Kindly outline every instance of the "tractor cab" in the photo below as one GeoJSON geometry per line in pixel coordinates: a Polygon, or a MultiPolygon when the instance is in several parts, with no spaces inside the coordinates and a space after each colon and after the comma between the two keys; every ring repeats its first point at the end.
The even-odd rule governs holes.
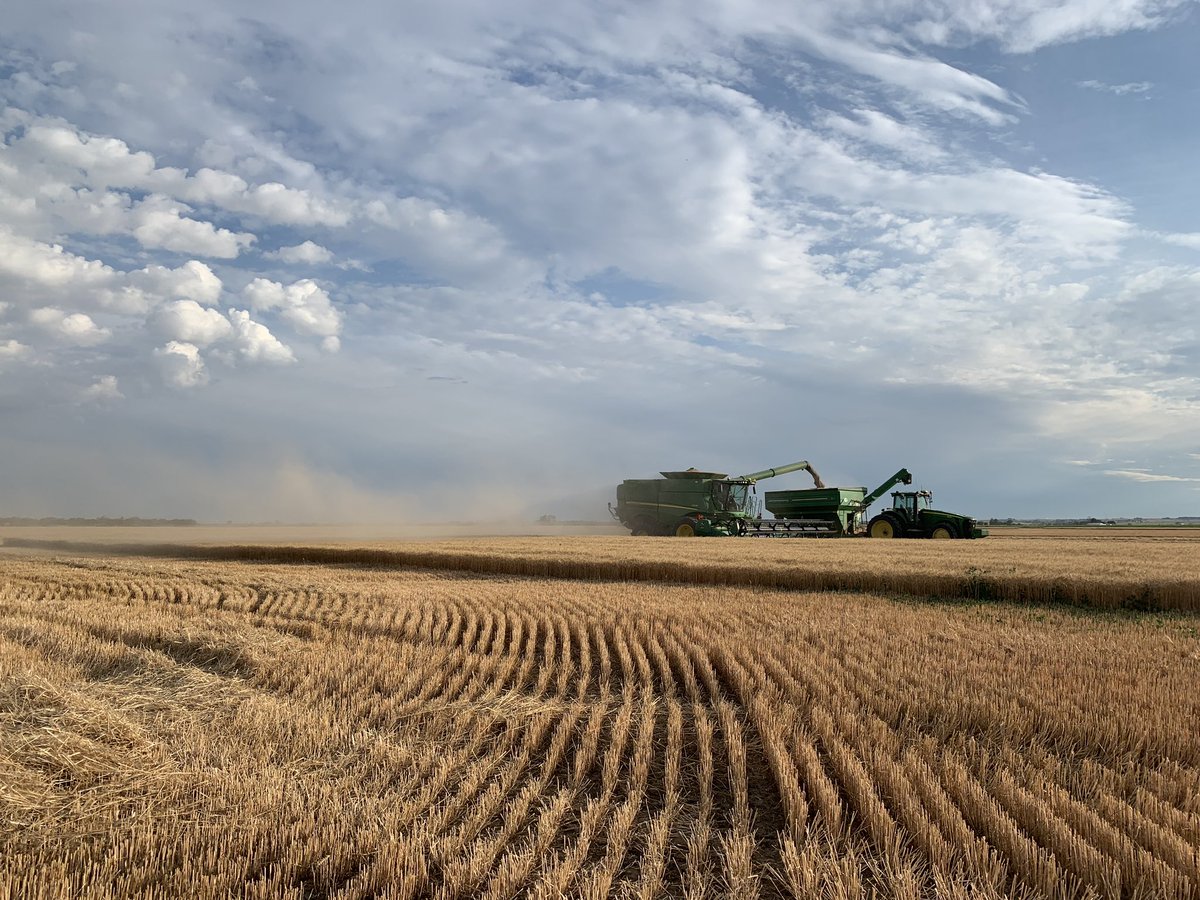
{"type": "Polygon", "coordinates": [[[902,512],[913,522],[917,522],[921,510],[931,509],[932,493],[929,489],[910,492],[893,492],[893,510],[902,512]]]}

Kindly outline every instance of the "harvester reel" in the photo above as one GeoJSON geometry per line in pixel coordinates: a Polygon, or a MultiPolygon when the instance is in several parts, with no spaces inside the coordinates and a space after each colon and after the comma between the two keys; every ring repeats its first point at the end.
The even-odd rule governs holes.
{"type": "Polygon", "coordinates": [[[900,531],[894,518],[884,515],[880,515],[872,519],[868,527],[868,533],[871,538],[896,538],[900,536],[900,531]]]}
{"type": "Polygon", "coordinates": [[[677,521],[673,533],[675,537],[695,537],[697,533],[697,524],[696,520],[689,517],[685,517],[677,521]]]}

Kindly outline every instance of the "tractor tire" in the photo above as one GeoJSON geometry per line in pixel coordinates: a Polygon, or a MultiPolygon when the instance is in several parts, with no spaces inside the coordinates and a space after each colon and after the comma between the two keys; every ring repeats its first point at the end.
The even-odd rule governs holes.
{"type": "Polygon", "coordinates": [[[950,523],[939,523],[930,531],[929,536],[932,539],[954,539],[958,538],[957,529],[950,523]]]}
{"type": "Polygon", "coordinates": [[[902,535],[898,524],[894,518],[886,515],[879,515],[872,519],[868,526],[868,535],[872,538],[884,538],[888,539],[901,537],[902,535]]]}
{"type": "Polygon", "coordinates": [[[631,527],[631,534],[634,536],[650,536],[658,533],[658,528],[656,523],[652,520],[646,517],[639,517],[633,520],[631,527]]]}
{"type": "Polygon", "coordinates": [[[677,537],[695,537],[697,534],[697,521],[689,517],[684,517],[677,521],[671,533],[677,537]]]}

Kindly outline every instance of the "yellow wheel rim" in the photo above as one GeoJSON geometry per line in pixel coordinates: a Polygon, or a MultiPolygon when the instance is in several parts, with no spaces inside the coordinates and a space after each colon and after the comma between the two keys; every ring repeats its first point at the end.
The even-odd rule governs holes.
{"type": "Polygon", "coordinates": [[[938,527],[933,530],[931,537],[934,539],[951,539],[951,535],[948,529],[942,527],[938,527]]]}
{"type": "Polygon", "coordinates": [[[892,524],[887,521],[878,521],[871,528],[871,538],[893,538],[895,534],[892,524]]]}
{"type": "Polygon", "coordinates": [[[683,523],[678,525],[675,534],[678,537],[695,537],[695,531],[691,524],[683,523]]]}

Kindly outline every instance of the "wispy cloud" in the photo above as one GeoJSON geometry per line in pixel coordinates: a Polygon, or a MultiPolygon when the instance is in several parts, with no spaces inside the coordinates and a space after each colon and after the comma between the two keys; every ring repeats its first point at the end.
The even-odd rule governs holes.
{"type": "Polygon", "coordinates": [[[1200,482],[1200,478],[1153,473],[1140,470],[1105,470],[1104,474],[1143,483],[1174,482],[1200,482]]]}
{"type": "Polygon", "coordinates": [[[1095,80],[1076,81],[1077,86],[1097,91],[1109,93],[1120,96],[1131,94],[1146,94],[1154,88],[1153,83],[1144,81],[1113,84],[1095,80]]]}

